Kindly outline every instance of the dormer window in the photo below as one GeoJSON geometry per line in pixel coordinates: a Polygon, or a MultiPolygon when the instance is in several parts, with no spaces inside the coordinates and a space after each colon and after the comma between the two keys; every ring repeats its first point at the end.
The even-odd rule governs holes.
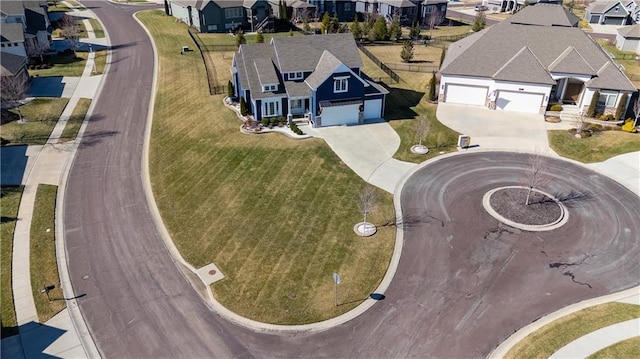
{"type": "Polygon", "coordinates": [[[277,85],[266,85],[264,86],[263,87],[263,92],[277,91],[277,85]]]}
{"type": "Polygon", "coordinates": [[[334,93],[341,93],[348,92],[348,82],[349,76],[344,76],[346,77],[334,77],[334,93]]]}
{"type": "Polygon", "coordinates": [[[302,80],[303,78],[303,72],[290,72],[288,76],[289,78],[289,80],[302,80]]]}

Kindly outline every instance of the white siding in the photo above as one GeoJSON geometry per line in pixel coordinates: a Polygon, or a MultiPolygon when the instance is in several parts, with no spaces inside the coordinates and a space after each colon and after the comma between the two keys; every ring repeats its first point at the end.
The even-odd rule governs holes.
{"type": "Polygon", "coordinates": [[[484,86],[472,86],[464,84],[447,84],[445,88],[445,102],[450,103],[454,103],[484,106],[487,98],[489,88],[484,86]]]}
{"type": "Polygon", "coordinates": [[[171,11],[173,16],[178,19],[187,24],[189,24],[189,18],[188,11],[186,7],[183,7],[178,4],[171,2],[170,7],[171,5],[171,11]]]}
{"type": "Polygon", "coordinates": [[[527,93],[507,91],[498,91],[498,96],[496,102],[496,110],[501,110],[518,112],[539,113],[544,99],[544,95],[540,93],[527,93]]]}
{"type": "Polygon", "coordinates": [[[375,119],[382,118],[382,99],[378,99],[374,100],[369,100],[365,101],[364,106],[364,119],[375,119]]]}
{"type": "Polygon", "coordinates": [[[359,104],[353,104],[350,105],[326,107],[322,109],[321,120],[321,127],[331,126],[335,126],[349,124],[358,124],[359,104]]]}

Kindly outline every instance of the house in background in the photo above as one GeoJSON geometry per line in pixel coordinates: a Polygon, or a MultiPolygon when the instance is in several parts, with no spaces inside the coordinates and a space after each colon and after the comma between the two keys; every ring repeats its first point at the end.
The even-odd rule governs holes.
{"type": "Polygon", "coordinates": [[[557,4],[562,4],[562,0],[488,0],[487,5],[490,11],[497,12],[515,12],[529,5],[533,5],[538,3],[557,4]]]}
{"type": "Polygon", "coordinates": [[[355,0],[357,13],[364,14],[377,14],[384,17],[389,21],[393,20],[394,16],[398,16],[402,24],[408,26],[416,22],[420,24],[428,23],[432,14],[436,14],[439,19],[438,23],[441,23],[446,17],[446,13],[448,0],[355,0]]]}
{"type": "Polygon", "coordinates": [[[622,27],[617,30],[616,41],[616,47],[621,50],[626,51],[632,51],[640,55],[640,23],[634,25],[622,27]]]}
{"type": "Polygon", "coordinates": [[[634,0],[616,0],[612,1],[608,1],[596,1],[590,4],[585,10],[585,14],[584,19],[591,24],[624,26],[635,23],[635,17],[638,6],[634,0]]]}
{"type": "Polygon", "coordinates": [[[316,8],[316,17],[320,20],[325,12],[329,14],[330,16],[337,15],[339,22],[349,22],[354,20],[356,13],[356,3],[351,0],[308,0],[308,2],[316,8]]]}
{"type": "Polygon", "coordinates": [[[289,117],[307,117],[314,127],[358,124],[368,120],[383,118],[385,100],[388,90],[369,79],[361,70],[363,64],[354,39],[350,33],[271,38],[270,43],[260,44],[243,44],[234,55],[231,69],[233,80],[235,95],[245,100],[254,118],[259,121],[265,118],[284,116],[289,117]]]}
{"type": "Polygon", "coordinates": [[[0,28],[0,51],[4,54],[8,53],[20,56],[26,57],[27,55],[24,42],[25,42],[24,36],[24,32],[22,24],[18,23],[8,23],[6,24],[2,24],[0,28]]]}
{"type": "Polygon", "coordinates": [[[201,32],[222,32],[235,31],[236,28],[242,28],[248,31],[257,31],[265,24],[271,14],[271,6],[267,0],[168,0],[169,4],[169,14],[201,32]]]}
{"type": "Polygon", "coordinates": [[[443,102],[482,106],[486,106],[488,95],[496,95],[496,109],[515,112],[544,113],[548,104],[559,102],[576,106],[576,111],[586,111],[595,93],[599,93],[598,111],[607,114],[614,113],[623,95],[637,91],[633,84],[598,44],[577,27],[553,26],[554,22],[564,23],[567,10],[558,5],[539,4],[527,7],[506,20],[450,45],[441,69],[441,81],[438,99],[443,102]],[[553,22],[547,19],[560,19],[553,22]]]}
{"type": "Polygon", "coordinates": [[[22,28],[23,46],[27,55],[34,56],[52,51],[52,40],[51,36],[53,29],[49,17],[47,4],[34,1],[2,1],[0,4],[0,22],[1,24],[0,33],[4,33],[6,28],[8,33],[14,33],[18,30],[14,24],[19,24],[22,28]]]}

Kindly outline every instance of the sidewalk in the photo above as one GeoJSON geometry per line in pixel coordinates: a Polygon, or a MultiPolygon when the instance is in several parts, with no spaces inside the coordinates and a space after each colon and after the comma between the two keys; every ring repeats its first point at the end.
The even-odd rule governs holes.
{"type": "MultiPolygon", "coordinates": [[[[39,323],[32,291],[30,269],[30,230],[38,184],[49,184],[58,186],[60,193],[64,187],[63,177],[65,170],[73,159],[78,140],[65,143],[57,143],[74,109],[80,98],[93,98],[97,92],[103,75],[92,76],[95,53],[90,52],[82,76],[78,78],[53,78],[62,88],[58,95],[71,97],[44,146],[29,146],[23,155],[26,159],[25,171],[22,178],[5,178],[25,186],[19,208],[14,237],[14,243],[12,259],[12,283],[16,317],[20,334],[2,340],[2,357],[21,358],[34,358],[49,355],[62,358],[77,358],[100,357],[81,319],[74,321],[69,311],[74,309],[74,302],[67,300],[66,308],[44,324],[39,323]],[[81,337],[78,332],[85,333],[81,337]]],[[[97,40],[89,21],[83,20],[89,39],[82,39],[83,43],[88,44],[106,45],[106,38],[97,40]]],[[[41,86],[36,85],[33,91],[51,92],[51,79],[41,78],[41,86]]],[[[81,11],[74,9],[74,12],[80,12],[84,18],[95,18],[94,14],[85,9],[81,11]]],[[[61,281],[64,287],[63,273],[60,273],[61,281]]],[[[57,253],[60,247],[56,237],[57,253]]],[[[70,4],[63,1],[66,6],[73,8],[70,4]]]]}

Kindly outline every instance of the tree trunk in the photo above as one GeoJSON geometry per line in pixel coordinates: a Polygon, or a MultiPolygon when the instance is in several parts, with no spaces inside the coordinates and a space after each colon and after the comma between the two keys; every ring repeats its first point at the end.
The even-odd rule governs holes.
{"type": "Polygon", "coordinates": [[[530,199],[530,195],[532,191],[533,188],[531,186],[528,190],[527,196],[526,199],[526,204],[528,207],[530,199]]]}

